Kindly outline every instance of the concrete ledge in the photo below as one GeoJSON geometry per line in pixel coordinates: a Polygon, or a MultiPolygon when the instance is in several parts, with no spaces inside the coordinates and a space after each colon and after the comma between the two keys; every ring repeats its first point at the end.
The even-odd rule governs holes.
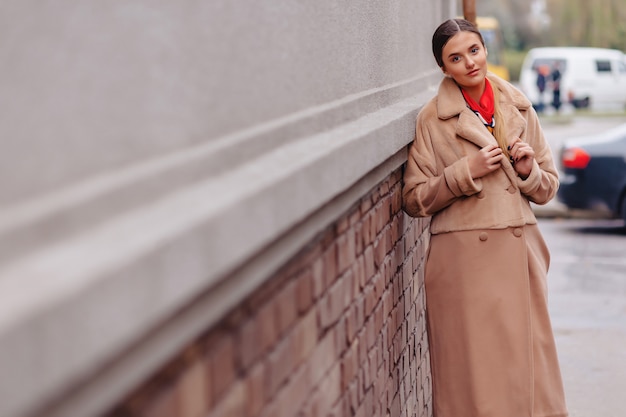
{"type": "Polygon", "coordinates": [[[0,207],[0,265],[57,242],[129,210],[147,205],[183,187],[207,178],[216,177],[234,169],[236,164],[242,165],[260,157],[270,150],[280,149],[287,145],[296,143],[320,130],[322,126],[327,130],[353,122],[364,114],[368,114],[410,97],[417,91],[424,91],[437,80],[439,74],[431,72],[392,84],[354,94],[332,102],[288,115],[220,138],[214,139],[205,144],[187,148],[156,158],[145,160],[125,168],[113,170],[91,177],[51,193],[10,206],[0,207]]]}
{"type": "MultiPolygon", "coordinates": [[[[287,248],[281,238],[296,231],[298,236],[310,236],[334,218],[314,214],[353,187],[365,188],[374,186],[381,175],[367,175],[386,163],[396,167],[403,163],[405,146],[412,138],[416,111],[433,94],[440,75],[436,71],[406,82],[412,90],[425,92],[399,100],[321,132],[289,142],[245,161],[231,170],[197,178],[187,175],[149,196],[144,196],[101,217],[97,212],[98,201],[105,201],[110,195],[133,193],[127,182],[101,179],[102,195],[87,187],[70,198],[51,199],[54,215],[45,220],[53,227],[55,216],[69,216],[85,207],[94,209],[72,227],[67,235],[53,233],[53,238],[32,246],[25,243],[15,259],[6,259],[0,270],[0,370],[0,416],[18,417],[49,405],[46,416],[93,415],[147,374],[163,360],[259,285],[270,271],[252,269],[228,286],[229,274],[278,243],[281,248],[255,265],[279,265],[281,259],[299,249],[296,243],[287,248]],[[218,288],[228,288],[229,297],[207,305],[193,323],[179,324],[166,343],[150,344],[141,350],[144,361],[123,361],[124,351],[130,356],[134,347],[193,300],[218,288]],[[85,395],[68,403],[53,405],[54,400],[80,384],[85,395]],[[127,365],[122,372],[96,376],[114,359],[127,365]],[[300,224],[313,215],[315,224],[300,224]],[[87,394],[96,385],[98,395],[87,394]]],[[[193,153],[137,168],[134,185],[139,188],[183,167],[188,161],[201,162],[193,153]]],[[[22,223],[22,231],[35,230],[39,218],[36,214],[22,223]]],[[[11,230],[2,236],[8,244],[11,230]]],[[[385,88],[375,94],[385,94],[385,88]]]]}

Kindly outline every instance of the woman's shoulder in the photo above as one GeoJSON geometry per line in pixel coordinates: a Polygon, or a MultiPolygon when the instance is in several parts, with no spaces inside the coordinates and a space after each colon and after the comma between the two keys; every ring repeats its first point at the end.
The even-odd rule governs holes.
{"type": "Polygon", "coordinates": [[[419,130],[429,130],[439,125],[441,121],[438,112],[437,104],[438,100],[438,96],[434,96],[427,102],[424,105],[418,112],[416,116],[416,128],[419,130]]]}
{"type": "Polygon", "coordinates": [[[427,101],[424,105],[420,110],[417,116],[420,117],[430,116],[437,117],[437,107],[438,95],[435,95],[427,101]]]}

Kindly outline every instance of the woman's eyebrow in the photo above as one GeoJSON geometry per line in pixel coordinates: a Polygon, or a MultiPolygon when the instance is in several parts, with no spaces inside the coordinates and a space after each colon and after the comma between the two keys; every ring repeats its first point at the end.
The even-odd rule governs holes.
{"type": "MultiPolygon", "coordinates": [[[[469,46],[467,50],[470,50],[474,48],[480,46],[478,45],[480,44],[476,43],[469,46]]],[[[461,54],[458,52],[453,52],[449,54],[448,57],[452,57],[453,56],[461,54]]]]}

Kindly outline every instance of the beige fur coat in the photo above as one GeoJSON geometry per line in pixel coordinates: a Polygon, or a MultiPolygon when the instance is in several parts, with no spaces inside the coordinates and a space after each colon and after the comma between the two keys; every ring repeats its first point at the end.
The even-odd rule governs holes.
{"type": "Polygon", "coordinates": [[[432,216],[430,245],[424,271],[429,348],[431,361],[434,417],[565,417],[567,413],[557,354],[547,304],[547,274],[550,256],[528,201],[545,204],[554,196],[559,184],[549,146],[544,139],[537,116],[527,99],[511,85],[489,74],[493,87],[500,90],[500,104],[511,140],[518,136],[535,150],[535,163],[526,181],[519,177],[508,160],[501,162],[501,168],[475,181],[469,175],[468,156],[495,140],[476,115],[467,107],[459,89],[451,79],[444,79],[440,86],[439,94],[422,109],[418,116],[416,138],[410,149],[404,179],[403,194],[405,211],[414,216],[432,216]]]}
{"type": "Polygon", "coordinates": [[[433,216],[431,224],[431,233],[435,234],[450,231],[483,229],[496,229],[537,223],[528,201],[544,204],[554,197],[558,187],[558,178],[550,149],[544,138],[537,115],[524,95],[510,84],[489,73],[492,86],[500,91],[500,104],[510,140],[518,137],[532,146],[535,152],[535,164],[528,178],[523,181],[517,174],[508,160],[503,160],[501,169],[487,176],[474,180],[470,176],[467,157],[490,143],[496,143],[495,139],[471,109],[467,107],[459,88],[452,79],[447,78],[442,81],[437,95],[418,113],[416,137],[410,149],[404,178],[403,197],[405,211],[412,216],[419,217],[433,216]]]}

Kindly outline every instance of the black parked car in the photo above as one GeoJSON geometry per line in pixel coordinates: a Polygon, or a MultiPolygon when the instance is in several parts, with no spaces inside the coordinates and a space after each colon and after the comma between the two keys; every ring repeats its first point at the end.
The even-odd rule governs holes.
{"type": "Polygon", "coordinates": [[[616,218],[622,218],[626,220],[626,123],[616,128],[601,133],[566,141],[561,149],[560,158],[562,172],[561,183],[557,196],[558,200],[569,208],[591,210],[604,213],[616,218]]]}

